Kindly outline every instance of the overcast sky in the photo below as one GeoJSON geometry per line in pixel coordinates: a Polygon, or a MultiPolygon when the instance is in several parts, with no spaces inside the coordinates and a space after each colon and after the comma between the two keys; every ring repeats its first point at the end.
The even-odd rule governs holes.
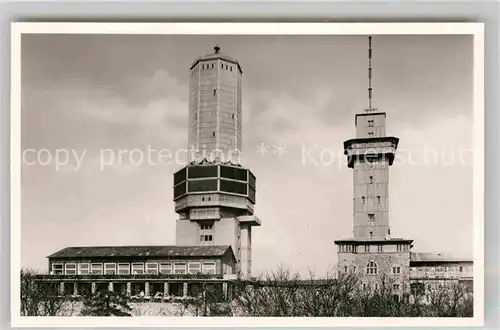
{"type": "MultiPolygon", "coordinates": [[[[342,142],[355,136],[354,115],[367,107],[367,36],[196,36],[22,35],[22,148],[54,151],[63,148],[74,152],[70,164],[57,168],[54,160],[48,165],[39,164],[34,153],[28,153],[22,171],[22,266],[47,270],[46,256],[67,246],[100,245],[175,245],[175,221],[177,217],[172,200],[172,174],[181,164],[151,164],[134,165],[123,150],[121,165],[117,162],[101,171],[100,150],[109,149],[117,155],[120,150],[168,149],[173,152],[187,146],[188,90],[188,68],[196,57],[211,52],[215,43],[221,47],[221,52],[239,60],[243,70],[243,163],[257,175],[257,202],[255,210],[263,225],[253,231],[253,274],[282,265],[304,274],[311,270],[322,274],[337,261],[334,239],[352,237],[352,170],[346,167],[342,155],[342,142]],[[273,153],[275,144],[286,145],[287,153],[280,155],[273,153]],[[260,155],[256,151],[261,142],[268,147],[268,154],[260,155]],[[84,160],[79,168],[74,154],[84,160]]],[[[414,252],[451,252],[458,255],[472,256],[472,168],[471,164],[472,126],[473,39],[469,36],[374,36],[373,41],[373,68],[374,106],[387,113],[387,133],[400,138],[398,157],[390,170],[390,220],[392,236],[414,239],[414,252]],[[429,156],[427,165],[423,164],[425,152],[429,156]]]]}

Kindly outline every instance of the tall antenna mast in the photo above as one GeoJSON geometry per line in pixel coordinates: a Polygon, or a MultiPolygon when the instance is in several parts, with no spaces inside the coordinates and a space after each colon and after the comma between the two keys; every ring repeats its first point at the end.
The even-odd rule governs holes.
{"type": "Polygon", "coordinates": [[[371,41],[372,37],[370,35],[369,37],[369,44],[368,63],[368,87],[369,105],[367,109],[365,111],[367,112],[374,111],[377,109],[372,108],[372,58],[372,45],[371,41]]]}

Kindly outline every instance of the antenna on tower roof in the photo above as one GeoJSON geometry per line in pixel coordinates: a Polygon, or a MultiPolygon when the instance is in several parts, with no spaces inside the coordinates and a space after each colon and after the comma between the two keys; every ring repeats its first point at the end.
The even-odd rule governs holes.
{"type": "Polygon", "coordinates": [[[364,111],[369,112],[376,111],[376,109],[372,107],[372,56],[372,45],[371,41],[372,37],[370,36],[368,37],[369,43],[368,64],[368,93],[369,103],[368,108],[364,111]]]}

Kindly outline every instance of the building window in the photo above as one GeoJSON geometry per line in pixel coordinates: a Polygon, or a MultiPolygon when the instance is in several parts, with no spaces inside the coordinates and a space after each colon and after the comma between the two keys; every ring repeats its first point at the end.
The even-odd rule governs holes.
{"type": "Polygon", "coordinates": [[[213,224],[202,224],[200,225],[202,230],[212,230],[213,226],[213,224]]]}
{"type": "Polygon", "coordinates": [[[212,70],[214,68],[214,64],[212,62],[211,66],[212,70]]]}
{"type": "Polygon", "coordinates": [[[215,132],[213,132],[213,137],[215,137],[215,132]]]}
{"type": "Polygon", "coordinates": [[[372,120],[368,120],[368,126],[370,127],[374,127],[374,121],[372,120]]]}
{"type": "Polygon", "coordinates": [[[144,263],[132,263],[132,268],[131,268],[133,276],[134,275],[140,275],[144,274],[144,263]]]}
{"type": "Polygon", "coordinates": [[[204,68],[204,63],[202,66],[202,71],[204,68]]]}
{"type": "Polygon", "coordinates": [[[234,119],[235,117],[235,115],[233,114],[231,114],[231,118],[234,119]]]}
{"type": "Polygon", "coordinates": [[[375,222],[375,214],[373,213],[369,213],[368,216],[368,220],[373,222],[374,220],[375,222]]]}
{"type": "Polygon", "coordinates": [[[226,63],[226,71],[228,69],[228,65],[226,63]]]}
{"type": "Polygon", "coordinates": [[[113,275],[116,273],[116,264],[114,263],[105,263],[104,266],[104,274],[108,274],[113,275]]]}
{"type": "Polygon", "coordinates": [[[353,273],[356,273],[356,266],[353,266],[353,273]]]}
{"type": "Polygon", "coordinates": [[[221,63],[221,69],[225,68],[224,67],[223,63],[222,65],[221,63]]]}
{"type": "Polygon", "coordinates": [[[128,263],[118,263],[118,274],[121,275],[129,275],[130,273],[130,264],[128,263]]]}
{"type": "Polygon", "coordinates": [[[380,196],[377,196],[377,203],[380,204],[380,196]]]}
{"type": "Polygon", "coordinates": [[[366,274],[371,275],[376,275],[378,271],[378,267],[376,263],[373,261],[371,261],[367,264],[366,269],[366,274]]]}
{"type": "Polygon", "coordinates": [[[96,275],[102,275],[103,273],[103,264],[101,263],[92,263],[91,266],[91,274],[96,275]]]}
{"type": "Polygon", "coordinates": [[[372,184],[373,184],[373,176],[369,176],[369,183],[372,184]]]}
{"type": "Polygon", "coordinates": [[[366,283],[363,283],[363,290],[366,290],[366,283]]]}
{"type": "Polygon", "coordinates": [[[63,275],[63,264],[61,263],[53,263],[51,273],[54,275],[63,275]]]}
{"type": "Polygon", "coordinates": [[[378,291],[378,283],[375,283],[375,287],[374,285],[376,291],[377,289],[378,291]]]}
{"type": "Polygon", "coordinates": [[[344,272],[347,273],[348,271],[348,266],[344,266],[344,272]]]}
{"type": "Polygon", "coordinates": [[[215,89],[213,89],[213,95],[217,95],[217,90],[215,89]]]}
{"type": "Polygon", "coordinates": [[[203,262],[202,269],[202,273],[207,274],[215,274],[216,272],[216,266],[215,262],[203,262]]]}
{"type": "Polygon", "coordinates": [[[172,263],[168,262],[169,263],[160,263],[159,266],[159,272],[162,274],[172,274],[172,263]]]}
{"type": "Polygon", "coordinates": [[[365,204],[365,198],[363,195],[362,200],[362,204],[365,204]]]}
{"type": "Polygon", "coordinates": [[[463,272],[463,268],[461,265],[459,268],[459,272],[463,272]]]}
{"type": "Polygon", "coordinates": [[[371,230],[369,233],[370,238],[374,237],[373,236],[373,232],[371,230]]]}
{"type": "Polygon", "coordinates": [[[158,263],[154,262],[149,262],[145,264],[146,270],[146,274],[158,274],[158,263]]]}
{"type": "Polygon", "coordinates": [[[400,274],[401,272],[401,267],[398,265],[394,265],[392,268],[392,274],[400,274]]]}
{"type": "Polygon", "coordinates": [[[196,274],[201,273],[201,262],[189,262],[188,265],[188,273],[191,274],[196,274]]]}
{"type": "Polygon", "coordinates": [[[383,252],[383,246],[382,245],[378,245],[378,252],[383,252]]]}
{"type": "Polygon", "coordinates": [[[200,235],[200,241],[203,242],[209,242],[213,240],[212,235],[200,235]]]}
{"type": "Polygon", "coordinates": [[[175,263],[174,264],[174,273],[177,274],[186,274],[186,263],[184,262],[177,262],[175,263]]]}
{"type": "Polygon", "coordinates": [[[374,134],[373,132],[368,132],[368,136],[369,134],[370,136],[374,134]]]}
{"type": "Polygon", "coordinates": [[[65,275],[75,275],[77,274],[77,270],[76,263],[65,263],[65,275]]]}
{"type": "Polygon", "coordinates": [[[232,72],[232,66],[230,66],[230,72],[232,72]]]}
{"type": "Polygon", "coordinates": [[[86,275],[90,274],[90,264],[88,263],[79,263],[78,266],[78,274],[81,275],[86,275]]]}
{"type": "Polygon", "coordinates": [[[393,284],[393,290],[399,290],[400,289],[400,285],[398,284],[393,284]]]}

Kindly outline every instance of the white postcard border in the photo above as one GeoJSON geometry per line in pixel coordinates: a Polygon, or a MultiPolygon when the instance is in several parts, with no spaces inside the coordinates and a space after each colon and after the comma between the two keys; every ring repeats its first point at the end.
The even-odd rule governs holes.
{"type": "Polygon", "coordinates": [[[16,327],[173,327],[202,327],[305,326],[309,327],[342,326],[484,326],[484,23],[478,23],[90,23],[19,23],[11,23],[11,140],[10,144],[11,176],[11,326],[16,327]],[[464,34],[474,35],[474,93],[473,138],[474,156],[473,179],[474,263],[474,316],[470,318],[309,318],[300,317],[274,318],[269,317],[251,318],[235,317],[231,318],[167,317],[133,317],[129,318],[111,317],[26,317],[20,316],[20,293],[21,237],[21,69],[21,34],[220,34],[263,35],[424,35],[464,34]]]}

